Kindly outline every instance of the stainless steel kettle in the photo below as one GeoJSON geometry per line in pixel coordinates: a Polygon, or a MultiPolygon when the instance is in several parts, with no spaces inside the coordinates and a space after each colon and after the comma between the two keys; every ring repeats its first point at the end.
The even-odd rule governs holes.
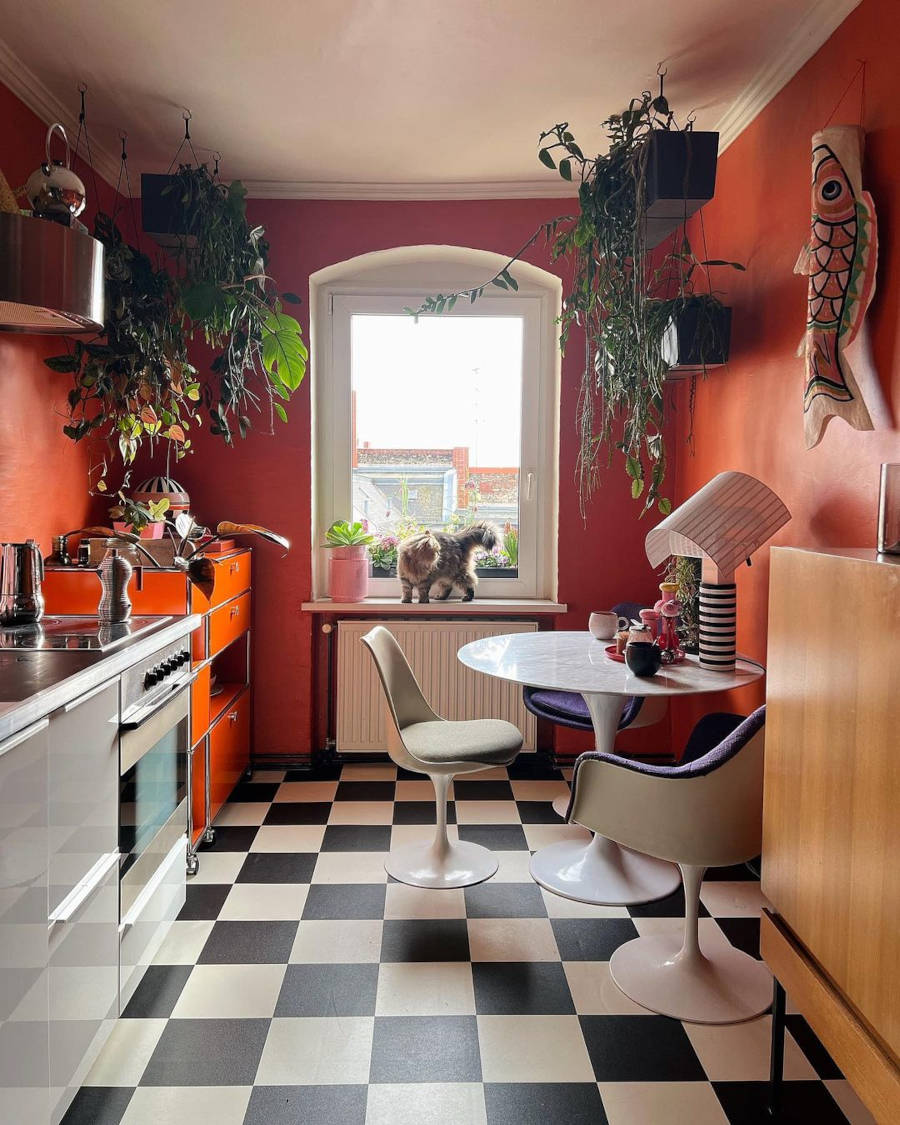
{"type": "Polygon", "coordinates": [[[34,624],[40,620],[44,611],[44,602],[41,585],[44,575],[43,560],[38,546],[33,539],[22,543],[0,543],[0,627],[34,624]]]}

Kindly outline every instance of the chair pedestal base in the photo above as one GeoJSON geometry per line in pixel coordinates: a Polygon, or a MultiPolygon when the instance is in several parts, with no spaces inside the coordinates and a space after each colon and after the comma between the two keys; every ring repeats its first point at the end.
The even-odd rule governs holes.
{"type": "Polygon", "coordinates": [[[537,883],[560,896],[582,902],[600,905],[630,905],[653,901],[673,893],[679,887],[681,879],[678,869],[673,864],[629,850],[596,834],[589,843],[565,841],[545,847],[531,856],[530,873],[537,883]]]}
{"type": "Polygon", "coordinates": [[[480,883],[491,877],[498,870],[498,861],[488,849],[474,843],[461,841],[441,848],[425,843],[405,846],[390,852],[384,864],[387,873],[399,881],[412,886],[437,889],[459,888],[480,883]]]}
{"type": "Polygon", "coordinates": [[[619,947],[610,958],[610,971],[613,981],[626,996],[651,1011],[685,1021],[704,1024],[731,1024],[753,1019],[769,1007],[772,997],[772,976],[765,964],[724,942],[702,951],[684,951],[680,937],[673,935],[652,935],[635,939],[619,947]]]}

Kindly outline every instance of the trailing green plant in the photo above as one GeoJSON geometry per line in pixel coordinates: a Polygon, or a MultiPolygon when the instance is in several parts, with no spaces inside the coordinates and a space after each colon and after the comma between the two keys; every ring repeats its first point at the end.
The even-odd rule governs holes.
{"type": "Polygon", "coordinates": [[[326,531],[324,547],[331,548],[353,546],[368,546],[374,542],[374,537],[362,522],[335,521],[326,531]]]}
{"type": "Polygon", "coordinates": [[[124,523],[130,526],[134,532],[139,532],[151,524],[163,521],[170,506],[170,500],[165,497],[157,501],[150,501],[146,504],[141,504],[128,497],[120,490],[117,495],[117,501],[109,508],[108,513],[110,519],[124,523]]]}
{"type": "Polygon", "coordinates": [[[651,256],[646,244],[648,139],[654,130],[678,129],[665,97],[645,92],[621,113],[610,116],[604,123],[609,143],[606,154],[586,158],[565,121],[540,135],[538,158],[545,167],[556,170],[565,181],[578,181],[579,214],[562,216],[542,225],[491,279],[472,288],[430,296],[416,309],[405,310],[413,315],[451,311],[461,298],[473,303],[492,287],[515,291],[519,287],[510,269],[543,235],[553,260],[566,259],[572,271],[560,319],[560,348],[565,354],[574,326],[583,330],[585,352],[577,422],[579,443],[576,472],[582,511],[597,485],[600,471],[617,449],[623,456],[634,500],[642,500],[644,512],[656,505],[665,516],[672,506],[661,490],[666,472],[663,383],[668,368],[661,349],[668,326],[691,301],[699,301],[698,334],[701,356],[713,352],[709,333],[717,331],[719,299],[713,292],[696,293],[698,271],[704,275],[708,290],[710,266],[744,268],[737,263],[697,259],[685,234],[651,256]]]}
{"type": "Polygon", "coordinates": [[[210,431],[232,445],[235,431],[245,437],[251,426],[251,411],[265,408],[287,422],[285,405],[304,378],[308,356],[298,321],[284,311],[284,303],[300,303],[293,293],[278,293],[267,271],[268,248],[262,227],[250,227],[246,217],[245,190],[241,182],[223,185],[202,166],[181,166],[170,188],[179,193],[185,231],[174,253],[174,265],[155,262],[125,240],[114,218],[100,212],[95,219],[95,235],[105,248],[106,319],[101,334],[88,344],[76,339],[70,352],[44,360],[52,370],[72,373],[74,385],[68,396],[68,419],[63,432],[77,442],[90,435],[106,441],[107,453],[99,467],[98,490],[105,491],[115,451],[128,467],[144,441],[168,441],[178,461],[192,451],[191,426],[203,424],[202,409],[207,413],[210,431]],[[200,374],[188,358],[189,340],[199,331],[216,352],[208,374],[200,374]]]}
{"type": "Polygon", "coordinates": [[[678,628],[679,637],[685,650],[691,652],[699,652],[699,590],[701,565],[698,558],[683,556],[671,556],[667,563],[663,581],[676,584],[676,596],[682,607],[678,628]]]}
{"type": "Polygon", "coordinates": [[[505,525],[503,535],[503,549],[509,561],[509,565],[513,567],[518,567],[519,534],[518,531],[509,521],[505,525]]]}

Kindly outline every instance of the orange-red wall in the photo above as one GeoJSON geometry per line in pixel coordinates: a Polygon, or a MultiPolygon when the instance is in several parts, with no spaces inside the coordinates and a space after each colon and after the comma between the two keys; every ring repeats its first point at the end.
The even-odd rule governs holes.
{"type": "MultiPolygon", "coordinates": [[[[89,449],[84,444],[75,445],[62,434],[70,377],[49,371],[42,358],[62,352],[66,344],[62,338],[0,333],[0,541],[20,540],[29,537],[37,539],[46,553],[50,549],[50,535],[82,526],[91,516],[100,514],[88,496],[89,449]]],[[[44,158],[45,125],[0,83],[0,168],[15,191],[44,158]]],[[[83,219],[90,227],[94,206],[94,182],[82,165],[77,168],[87,187],[89,204],[83,219]]],[[[97,178],[104,207],[109,207],[113,189],[97,178]]]]}
{"type": "MultiPolygon", "coordinates": [[[[880,244],[877,292],[869,314],[876,365],[885,394],[895,413],[900,410],[900,108],[897,72],[900,14],[896,0],[865,0],[719,160],[715,199],[702,210],[709,255],[745,262],[747,274],[718,273],[734,310],[732,354],[729,364],[698,383],[694,418],[695,456],[678,455],[676,497],[683,500],[718,471],[735,468],[759,477],[779,493],[794,517],[772,542],[812,546],[874,546],[879,463],[900,460],[898,426],[878,432],[857,432],[836,418],[831,421],[820,445],[808,451],[803,443],[803,362],[795,354],[804,329],[806,280],[791,271],[810,224],[810,138],[825,123],[863,58],[866,62],[863,125],[867,133],[863,183],[874,197],[879,222],[880,244]]],[[[769,551],[766,547],[738,572],[738,648],[761,660],[766,654],[769,551]]],[[[831,123],[860,123],[860,79],[856,79],[831,123]]],[[[680,444],[686,436],[687,387],[679,399],[680,444]]],[[[852,591],[823,591],[823,596],[852,597],[852,591]]],[[[692,234],[696,249],[702,245],[696,222],[692,234]]],[[[733,704],[743,707],[749,700],[735,694],[733,704]]]]}

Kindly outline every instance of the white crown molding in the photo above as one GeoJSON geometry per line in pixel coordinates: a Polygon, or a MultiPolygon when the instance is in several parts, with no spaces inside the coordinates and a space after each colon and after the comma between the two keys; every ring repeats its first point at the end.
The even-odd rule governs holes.
{"type": "Polygon", "coordinates": [[[820,48],[862,0],[820,0],[802,18],[792,34],[785,39],[781,51],[764,66],[738,96],[715,127],[720,134],[719,153],[726,150],[802,67],[820,48]]]}
{"type": "Polygon", "coordinates": [[[315,181],[264,181],[244,180],[250,198],[325,200],[406,201],[552,198],[573,198],[577,193],[577,185],[547,176],[547,180],[525,181],[491,181],[412,183],[319,182],[315,181]]]}
{"type": "MultiPolygon", "coordinates": [[[[78,116],[56,97],[44,84],[15,54],[6,42],[0,39],[0,80],[31,110],[47,125],[57,122],[61,123],[66,130],[70,142],[73,146],[78,130],[78,116]]],[[[114,185],[118,178],[120,158],[92,140],[91,147],[94,171],[109,184],[114,185]]],[[[36,153],[36,159],[43,159],[41,147],[36,153]]]]}

